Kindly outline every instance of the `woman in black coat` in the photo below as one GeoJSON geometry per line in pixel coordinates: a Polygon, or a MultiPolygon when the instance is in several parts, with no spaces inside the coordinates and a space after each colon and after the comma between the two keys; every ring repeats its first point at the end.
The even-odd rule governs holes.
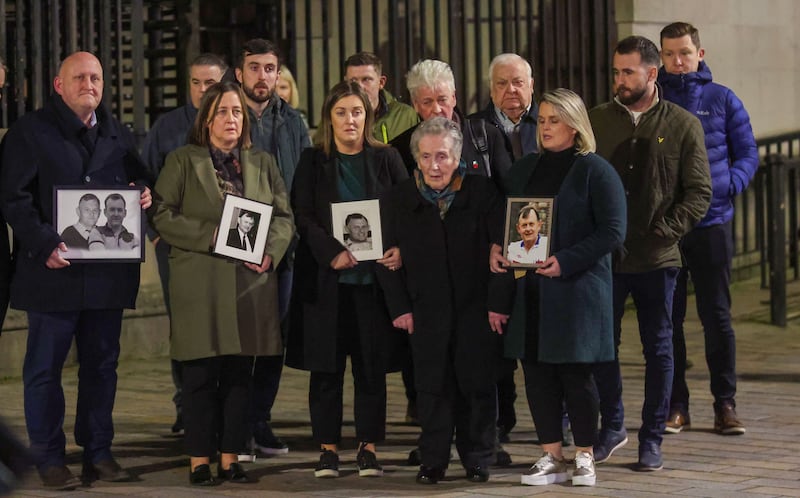
{"type": "Polygon", "coordinates": [[[356,82],[341,82],[332,88],[323,105],[321,129],[321,144],[302,152],[294,178],[291,200],[300,239],[295,254],[294,280],[286,365],[310,371],[309,400],[313,437],[321,446],[320,461],[315,470],[315,477],[338,477],[338,444],[341,439],[343,383],[347,354],[351,357],[355,394],[355,414],[356,436],[360,442],[357,459],[360,476],[381,476],[382,471],[375,454],[375,443],[385,439],[386,393],[385,374],[391,367],[389,359],[391,336],[395,335],[376,276],[376,269],[383,268],[389,273],[400,268],[401,260],[397,247],[390,247],[378,261],[359,262],[350,250],[332,235],[331,203],[377,198],[408,176],[398,153],[372,138],[373,113],[368,99],[356,82]]]}
{"type": "Polygon", "coordinates": [[[506,317],[491,312],[495,307],[490,304],[488,256],[491,244],[502,237],[502,201],[493,183],[484,177],[466,174],[464,163],[459,161],[463,139],[458,125],[441,116],[421,123],[411,138],[411,148],[418,165],[413,178],[395,187],[387,198],[384,210],[384,230],[388,245],[398,245],[403,256],[403,272],[387,273],[385,290],[394,326],[408,331],[412,350],[419,417],[422,431],[419,441],[422,464],[416,480],[422,484],[433,484],[443,477],[449,461],[450,445],[455,429],[457,449],[468,479],[474,482],[485,482],[489,477],[488,467],[494,460],[496,407],[495,366],[499,359],[499,331],[506,317]]]}

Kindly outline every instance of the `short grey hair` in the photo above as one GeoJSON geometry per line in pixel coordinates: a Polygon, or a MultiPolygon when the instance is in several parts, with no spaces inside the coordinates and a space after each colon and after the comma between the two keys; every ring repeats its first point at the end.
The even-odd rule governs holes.
{"type": "Polygon", "coordinates": [[[519,55],[514,53],[503,53],[493,58],[489,66],[488,73],[489,82],[491,85],[494,70],[497,65],[504,65],[522,62],[527,71],[527,75],[529,79],[533,78],[532,66],[528,61],[519,55]]]}
{"type": "Polygon", "coordinates": [[[458,124],[444,117],[438,116],[425,121],[421,122],[412,134],[410,141],[410,148],[415,161],[418,161],[419,151],[419,143],[422,138],[426,136],[443,136],[450,139],[450,149],[454,157],[460,160],[463,143],[463,136],[458,124]]]}
{"type": "Polygon", "coordinates": [[[448,89],[454,94],[456,89],[454,76],[452,70],[448,64],[440,60],[428,59],[424,59],[414,64],[406,75],[407,85],[412,101],[415,101],[420,88],[425,87],[432,89],[441,84],[447,85],[448,89]]]}

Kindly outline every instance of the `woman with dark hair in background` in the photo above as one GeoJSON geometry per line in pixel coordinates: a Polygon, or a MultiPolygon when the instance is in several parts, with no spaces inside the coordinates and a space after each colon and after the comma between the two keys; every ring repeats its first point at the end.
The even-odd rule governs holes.
{"type": "Polygon", "coordinates": [[[295,176],[292,191],[292,202],[300,238],[295,255],[294,284],[286,365],[310,371],[309,400],[313,437],[321,446],[320,460],[315,470],[315,477],[337,477],[339,473],[338,445],[341,439],[343,382],[347,354],[351,357],[355,396],[355,416],[356,436],[359,442],[357,464],[360,476],[381,476],[383,471],[376,457],[375,444],[385,438],[386,402],[385,372],[394,366],[390,362],[392,327],[377,279],[379,266],[395,272],[401,266],[399,249],[391,246],[378,261],[358,261],[351,251],[332,235],[331,203],[377,198],[408,176],[397,151],[378,142],[372,137],[373,111],[368,99],[356,82],[341,82],[332,88],[323,105],[319,144],[302,152],[295,176]]]}

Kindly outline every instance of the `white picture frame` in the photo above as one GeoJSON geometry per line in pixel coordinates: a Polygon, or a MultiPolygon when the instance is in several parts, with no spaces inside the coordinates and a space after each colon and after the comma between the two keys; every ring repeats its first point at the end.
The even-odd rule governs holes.
{"type": "Polygon", "coordinates": [[[108,187],[56,186],[53,190],[53,219],[54,227],[69,250],[60,254],[63,258],[73,262],[143,262],[145,258],[144,236],[145,232],[145,214],[139,203],[143,187],[121,185],[108,187]],[[81,211],[84,208],[91,210],[91,221],[87,222],[81,211]],[[116,216],[116,223],[121,223],[122,231],[115,234],[112,228],[116,216]],[[112,219],[111,225],[108,218],[109,213],[112,219]],[[81,220],[85,223],[92,226],[81,225],[81,220]]]}
{"type": "Polygon", "coordinates": [[[223,205],[223,209],[218,228],[214,246],[212,253],[236,260],[260,265],[263,261],[273,209],[271,205],[231,194],[226,194],[223,205]]]}
{"type": "MultiPolygon", "coordinates": [[[[384,253],[382,237],[382,228],[380,214],[380,205],[378,199],[368,200],[331,203],[333,236],[346,248],[351,251],[355,258],[359,261],[369,261],[382,258],[384,253]],[[348,220],[350,226],[363,235],[363,220],[366,220],[367,230],[366,240],[355,240],[348,227],[348,220]]],[[[360,239],[365,238],[361,234],[360,239]]]]}

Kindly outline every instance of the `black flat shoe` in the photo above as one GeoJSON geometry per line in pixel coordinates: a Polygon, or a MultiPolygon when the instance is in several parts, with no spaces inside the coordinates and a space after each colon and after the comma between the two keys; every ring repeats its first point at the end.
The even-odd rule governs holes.
{"type": "Polygon", "coordinates": [[[440,468],[431,467],[427,467],[422,465],[417,475],[416,480],[417,484],[426,484],[426,485],[439,483],[437,482],[445,477],[445,470],[440,468]]]}
{"type": "Polygon", "coordinates": [[[225,470],[219,464],[217,470],[218,478],[222,480],[226,480],[233,483],[248,483],[252,482],[241,464],[235,462],[230,465],[229,469],[225,470]]]}
{"type": "Polygon", "coordinates": [[[214,486],[218,484],[218,481],[213,476],[211,472],[209,464],[201,464],[196,467],[194,471],[190,471],[189,480],[190,484],[196,486],[214,486]]]}
{"type": "Polygon", "coordinates": [[[490,474],[488,469],[480,466],[472,467],[466,469],[466,477],[469,481],[477,483],[487,482],[490,474]]]}

